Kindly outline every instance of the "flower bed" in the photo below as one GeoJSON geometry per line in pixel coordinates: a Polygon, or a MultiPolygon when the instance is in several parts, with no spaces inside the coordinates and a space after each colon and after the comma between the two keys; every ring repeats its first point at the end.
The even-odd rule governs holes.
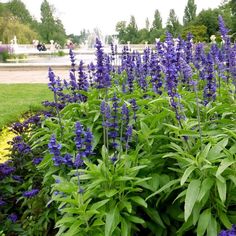
{"type": "Polygon", "coordinates": [[[236,46],[230,43],[220,16],[220,27],[225,43],[220,47],[213,43],[209,52],[205,52],[202,44],[193,45],[191,34],[186,41],[179,38],[176,45],[168,32],[165,43],[158,42],[154,51],[146,48],[142,56],[125,47],[122,53],[121,65],[116,64],[117,58],[116,49],[112,46],[112,55],[105,55],[100,41],[96,39],[96,65],[90,64],[85,72],[82,61],[77,68],[73,52],[70,50],[71,68],[68,81],[57,77],[50,67],[48,74],[50,89],[54,96],[54,101],[45,101],[44,105],[51,111],[39,114],[21,123],[15,123],[11,128],[16,134],[11,143],[11,159],[0,167],[1,192],[0,201],[1,212],[0,219],[3,223],[0,228],[5,234],[26,235],[90,235],[94,236],[143,235],[204,235],[215,236],[224,228],[220,235],[231,235],[236,231],[232,226],[236,221],[236,134],[235,71],[236,46]]]}

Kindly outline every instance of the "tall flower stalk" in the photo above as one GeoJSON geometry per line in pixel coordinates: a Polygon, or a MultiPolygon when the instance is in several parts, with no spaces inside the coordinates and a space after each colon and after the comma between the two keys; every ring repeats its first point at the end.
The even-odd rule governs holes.
{"type": "Polygon", "coordinates": [[[62,90],[61,85],[58,77],[58,80],[56,80],[55,75],[51,68],[49,68],[48,75],[50,81],[48,85],[48,86],[53,93],[54,95],[54,99],[56,111],[58,119],[59,125],[60,125],[61,137],[63,136],[63,127],[62,122],[61,115],[59,111],[59,106],[58,108],[59,104],[58,102],[57,93],[62,90]]]}

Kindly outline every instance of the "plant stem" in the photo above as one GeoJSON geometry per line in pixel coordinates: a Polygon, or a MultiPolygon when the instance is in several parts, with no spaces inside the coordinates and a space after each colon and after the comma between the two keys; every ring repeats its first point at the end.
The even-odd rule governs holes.
{"type": "Polygon", "coordinates": [[[197,91],[195,86],[194,85],[194,90],[196,98],[197,110],[197,117],[198,123],[199,135],[201,148],[201,152],[203,150],[202,141],[202,136],[201,123],[200,114],[199,101],[197,91]]]}
{"type": "Polygon", "coordinates": [[[63,127],[60,114],[59,110],[57,104],[58,106],[58,101],[57,96],[55,91],[54,94],[54,99],[56,106],[56,111],[58,118],[59,123],[61,130],[61,139],[63,136],[63,127]]]}

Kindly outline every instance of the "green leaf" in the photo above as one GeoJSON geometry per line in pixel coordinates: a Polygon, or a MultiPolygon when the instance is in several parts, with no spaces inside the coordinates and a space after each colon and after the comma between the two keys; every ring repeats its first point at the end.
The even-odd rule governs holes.
{"type": "Polygon", "coordinates": [[[121,212],[121,209],[126,208],[129,213],[133,212],[132,211],[132,204],[129,202],[125,200],[121,200],[119,203],[119,208],[121,212]]]}
{"type": "Polygon", "coordinates": [[[200,162],[206,159],[208,155],[209,151],[211,147],[211,143],[208,143],[205,147],[204,149],[200,154],[198,158],[198,159],[200,162]]]}
{"type": "Polygon", "coordinates": [[[168,189],[172,186],[179,182],[178,178],[177,180],[173,180],[168,182],[166,185],[162,186],[159,190],[155,192],[145,199],[146,202],[149,198],[151,198],[156,195],[166,190],[167,189],[168,189]]]}
{"type": "Polygon", "coordinates": [[[110,189],[112,190],[105,190],[105,193],[106,197],[110,198],[111,197],[118,193],[118,190],[114,189],[110,189]]]}
{"type": "Polygon", "coordinates": [[[121,218],[121,235],[124,236],[129,236],[130,234],[130,228],[128,224],[124,218],[121,218]]]}
{"type": "Polygon", "coordinates": [[[217,223],[215,218],[211,215],[211,218],[207,228],[207,236],[216,236],[217,234],[217,223]]]}
{"type": "Polygon", "coordinates": [[[131,215],[126,215],[126,218],[130,221],[134,223],[140,224],[144,224],[146,222],[144,220],[139,217],[131,215]]]}
{"type": "Polygon", "coordinates": [[[218,158],[221,151],[225,148],[228,143],[228,138],[226,138],[224,139],[219,142],[214,146],[211,149],[208,154],[207,159],[211,161],[216,159],[218,158]]]}
{"type": "Polygon", "coordinates": [[[180,182],[181,186],[183,185],[189,176],[196,168],[195,166],[189,166],[185,171],[182,177],[180,182]]]}
{"type": "Polygon", "coordinates": [[[220,165],[216,173],[216,177],[220,175],[222,174],[220,173],[223,173],[225,169],[226,169],[231,165],[235,163],[235,161],[230,161],[230,160],[226,158],[222,160],[220,165]]]}
{"type": "Polygon", "coordinates": [[[80,227],[81,226],[83,222],[82,221],[77,219],[72,225],[73,226],[70,226],[68,231],[62,235],[65,236],[72,236],[76,235],[74,236],[78,235],[81,230],[80,227]]]}
{"type": "Polygon", "coordinates": [[[229,229],[233,226],[232,225],[227,216],[224,212],[220,211],[219,213],[219,217],[221,221],[227,229],[229,229]]]}
{"type": "Polygon", "coordinates": [[[117,208],[117,206],[113,207],[115,208],[111,208],[111,209],[106,215],[105,232],[105,236],[112,236],[113,234],[113,232],[119,223],[120,221],[120,217],[119,212],[117,208]]]}
{"type": "Polygon", "coordinates": [[[188,186],[185,199],[184,212],[184,217],[185,221],[187,221],[191,214],[194,206],[199,194],[201,182],[200,180],[192,180],[188,186]]]}
{"type": "Polygon", "coordinates": [[[91,208],[91,210],[95,210],[103,206],[108,202],[110,201],[110,199],[107,199],[100,201],[93,204],[91,208]]]}
{"type": "Polygon", "coordinates": [[[197,236],[203,236],[205,232],[206,231],[211,218],[211,213],[210,209],[206,209],[206,210],[202,212],[200,216],[198,221],[197,232],[197,236]]]}
{"type": "Polygon", "coordinates": [[[216,182],[216,183],[219,195],[222,202],[224,203],[226,199],[226,193],[227,189],[226,182],[224,178],[220,178],[222,179],[220,181],[217,177],[216,182]]]}
{"type": "Polygon", "coordinates": [[[148,215],[155,223],[159,225],[163,228],[167,228],[166,227],[163,222],[160,216],[160,215],[157,210],[156,210],[152,208],[148,208],[146,209],[145,210],[145,211],[148,215]]]}
{"type": "Polygon", "coordinates": [[[152,131],[150,130],[146,124],[142,121],[141,123],[140,121],[141,130],[145,137],[147,138],[152,131]]]}
{"type": "Polygon", "coordinates": [[[147,204],[144,199],[139,196],[133,196],[135,197],[130,197],[130,199],[134,202],[135,202],[140,205],[146,208],[147,208],[147,204]]]}
{"type": "Polygon", "coordinates": [[[63,217],[63,218],[56,222],[56,227],[59,227],[66,223],[71,223],[71,224],[78,219],[75,218],[77,217],[63,217]]]}
{"type": "Polygon", "coordinates": [[[214,183],[214,180],[212,178],[208,177],[209,178],[204,179],[201,185],[201,188],[199,194],[198,199],[199,203],[210,190],[212,187],[214,183]]]}
{"type": "Polygon", "coordinates": [[[101,219],[96,219],[92,225],[92,227],[101,226],[105,224],[101,219]]]}

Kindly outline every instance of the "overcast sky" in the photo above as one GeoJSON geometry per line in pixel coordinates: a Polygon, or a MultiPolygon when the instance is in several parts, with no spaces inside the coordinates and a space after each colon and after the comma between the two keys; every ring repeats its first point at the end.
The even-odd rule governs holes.
{"type": "MultiPolygon", "coordinates": [[[[104,34],[110,34],[115,33],[116,22],[124,20],[129,22],[131,14],[135,17],[138,27],[141,28],[145,26],[145,20],[148,16],[150,24],[152,23],[155,10],[158,9],[165,25],[170,9],[173,8],[181,22],[183,17],[184,9],[188,0],[48,0],[48,2],[56,8],[56,14],[62,21],[68,34],[70,33],[79,34],[80,30],[84,28],[91,31],[95,28],[99,28],[104,34]]],[[[22,0],[30,12],[38,19],[40,19],[40,6],[43,0],[22,0]]],[[[199,12],[203,9],[214,8],[218,6],[222,3],[222,0],[195,0],[197,7],[197,12],[199,12]]]]}

